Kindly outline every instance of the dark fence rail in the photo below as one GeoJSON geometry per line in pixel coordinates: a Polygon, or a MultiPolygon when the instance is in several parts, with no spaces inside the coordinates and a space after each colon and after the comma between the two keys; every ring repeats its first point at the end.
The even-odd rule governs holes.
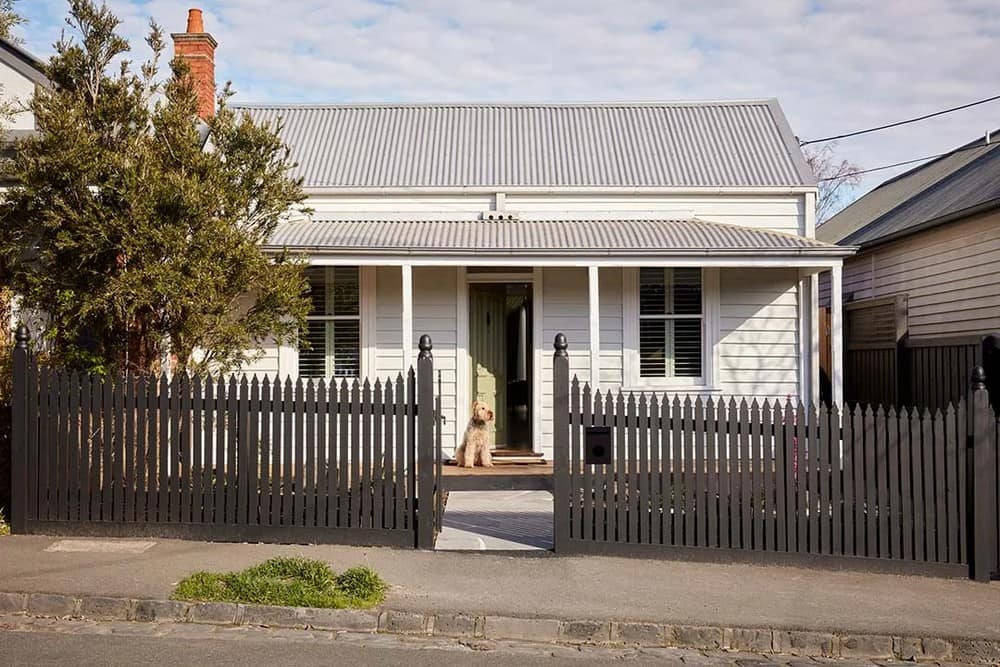
{"type": "Polygon", "coordinates": [[[997,555],[1000,536],[996,491],[999,475],[996,453],[997,421],[984,387],[973,390],[970,410],[964,399],[941,410],[848,406],[842,414],[835,408],[788,402],[672,398],[654,393],[595,392],[570,377],[564,339],[557,339],[554,375],[556,550],[561,552],[723,556],[750,555],[754,561],[862,562],[888,569],[953,575],[971,572],[980,579],[1000,570],[997,555]]]}
{"type": "Polygon", "coordinates": [[[386,381],[264,380],[241,378],[95,376],[37,366],[28,351],[26,336],[20,335],[15,355],[15,489],[13,510],[15,531],[70,534],[153,535],[219,540],[372,544],[412,547],[432,539],[431,511],[418,512],[421,493],[432,508],[439,488],[432,462],[437,424],[430,340],[423,341],[417,370],[386,381]]]}

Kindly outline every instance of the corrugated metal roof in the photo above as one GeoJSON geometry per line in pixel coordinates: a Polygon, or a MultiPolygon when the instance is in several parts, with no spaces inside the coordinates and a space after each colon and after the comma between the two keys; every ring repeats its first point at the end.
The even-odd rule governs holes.
{"type": "Polygon", "coordinates": [[[443,104],[288,106],[240,106],[256,120],[283,121],[282,137],[298,165],[294,172],[309,187],[696,187],[810,186],[816,184],[776,100],[716,102],[573,104],[443,104]]]}
{"type": "Polygon", "coordinates": [[[693,219],[683,220],[589,220],[343,220],[290,222],[280,225],[267,244],[272,248],[327,251],[346,254],[377,252],[392,254],[422,252],[445,253],[499,254],[567,251],[575,255],[590,254],[755,254],[848,253],[847,249],[804,237],[765,230],[693,219]]]}
{"type": "Polygon", "coordinates": [[[818,227],[816,237],[827,242],[854,245],[868,245],[899,236],[934,222],[996,201],[1000,206],[1000,140],[987,145],[982,137],[945,156],[924,164],[885,182],[818,227]]]}

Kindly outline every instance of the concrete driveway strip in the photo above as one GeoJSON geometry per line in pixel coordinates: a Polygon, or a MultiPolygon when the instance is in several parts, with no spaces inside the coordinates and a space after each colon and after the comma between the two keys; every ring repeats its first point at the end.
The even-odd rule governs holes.
{"type": "Polygon", "coordinates": [[[337,546],[292,546],[208,543],[162,540],[143,553],[45,551],[57,539],[38,536],[0,537],[0,591],[153,598],[167,598],[176,582],[196,570],[236,570],[276,555],[296,555],[326,560],[337,570],[364,563],[377,569],[393,587],[387,602],[393,609],[440,613],[649,621],[666,623],[1000,639],[1000,584],[979,584],[967,581],[855,572],[598,557],[557,557],[541,551],[538,556],[415,551],[337,546]]]}

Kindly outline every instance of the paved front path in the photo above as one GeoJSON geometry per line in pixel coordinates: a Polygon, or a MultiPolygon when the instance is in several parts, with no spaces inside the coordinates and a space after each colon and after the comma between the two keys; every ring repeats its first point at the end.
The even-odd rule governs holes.
{"type": "Polygon", "coordinates": [[[407,665],[411,667],[492,666],[515,667],[576,665],[585,666],[627,661],[627,665],[662,665],[668,667],[777,667],[782,664],[797,667],[877,667],[868,661],[822,659],[669,648],[614,648],[595,646],[575,647],[522,642],[448,639],[252,627],[228,627],[182,623],[149,623],[105,622],[27,618],[22,616],[0,616],[0,664],[41,665],[101,664],[106,665],[163,664],[211,664],[217,667],[259,664],[300,666],[315,664],[407,665]]]}
{"type": "Polygon", "coordinates": [[[553,547],[553,498],[549,491],[455,491],[449,493],[442,522],[442,530],[438,537],[435,548],[439,550],[467,551],[500,550],[547,550],[553,547]]]}
{"type": "Polygon", "coordinates": [[[198,570],[233,571],[278,555],[314,557],[330,563],[336,571],[364,563],[376,569],[392,586],[386,603],[389,608],[430,614],[462,612],[468,614],[572,619],[585,618],[731,627],[756,627],[924,636],[1000,638],[1000,583],[980,584],[968,581],[772,566],[734,565],[601,557],[565,557],[530,551],[520,556],[458,552],[432,552],[339,546],[249,545],[161,540],[143,553],[45,551],[59,540],[42,536],[0,537],[0,591],[166,599],[178,580],[198,570]]]}

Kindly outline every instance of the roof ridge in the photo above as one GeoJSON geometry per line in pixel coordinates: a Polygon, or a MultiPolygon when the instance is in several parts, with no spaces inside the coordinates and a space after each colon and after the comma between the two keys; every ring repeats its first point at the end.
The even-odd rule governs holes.
{"type": "Polygon", "coordinates": [[[748,106],[769,104],[774,98],[746,98],[742,99],[692,100],[602,101],[550,102],[479,101],[431,102],[364,102],[342,103],[291,103],[273,102],[251,103],[237,103],[230,105],[235,109],[300,109],[305,110],[318,109],[411,108],[602,108],[644,107],[748,106]]]}

